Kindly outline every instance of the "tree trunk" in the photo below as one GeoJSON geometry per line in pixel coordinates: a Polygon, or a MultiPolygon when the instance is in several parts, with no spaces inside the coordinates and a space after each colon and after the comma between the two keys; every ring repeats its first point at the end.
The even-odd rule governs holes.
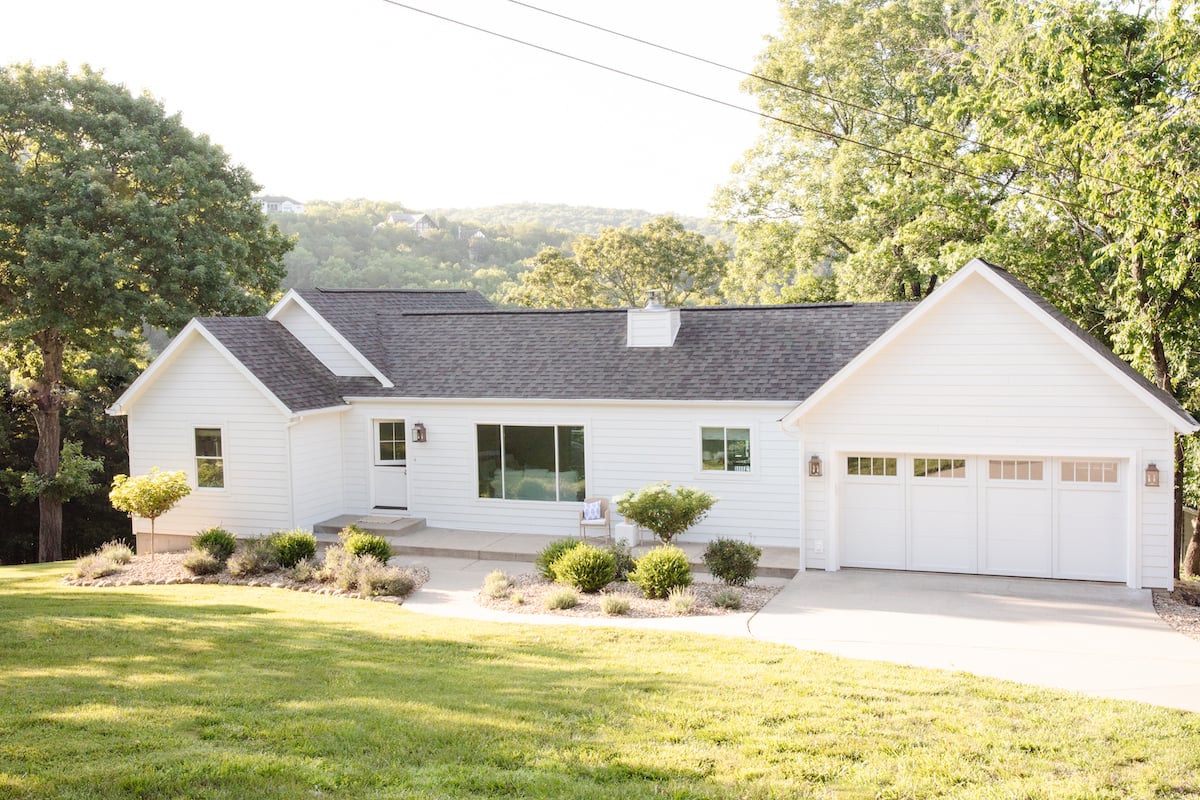
{"type": "Polygon", "coordinates": [[[1182,572],[1182,577],[1200,577],[1200,515],[1198,515],[1193,522],[1190,540],[1187,549],[1182,572]]]}
{"type": "MultiPolygon", "coordinates": [[[[51,330],[35,335],[34,340],[40,351],[42,361],[37,378],[32,385],[33,414],[38,433],[38,443],[35,455],[35,468],[42,479],[53,480],[59,472],[61,449],[61,422],[63,355],[64,347],[58,332],[51,330]]],[[[56,561],[62,559],[62,501],[50,495],[42,494],[39,498],[39,537],[38,562],[56,561]]]]}

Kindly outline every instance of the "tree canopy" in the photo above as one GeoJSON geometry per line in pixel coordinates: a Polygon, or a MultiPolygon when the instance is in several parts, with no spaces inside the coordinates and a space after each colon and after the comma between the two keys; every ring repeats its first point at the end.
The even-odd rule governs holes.
{"type": "MultiPolygon", "coordinates": [[[[246,169],[232,164],[220,148],[184,127],[178,115],[167,115],[160,103],[148,96],[136,96],[87,67],[71,74],[65,66],[49,68],[16,65],[0,68],[0,336],[9,363],[22,382],[17,394],[27,400],[38,432],[34,469],[47,487],[60,480],[61,415],[69,392],[64,380],[64,365],[78,354],[140,356],[141,331],[147,324],[175,331],[195,314],[259,314],[280,284],[288,241],[273,227],[268,227],[252,194],[257,188],[246,169]]],[[[40,497],[39,560],[53,560],[61,554],[61,502],[53,491],[40,497]]]]}
{"type": "MultiPolygon", "coordinates": [[[[757,78],[746,81],[764,111],[773,116],[717,201],[738,223],[738,259],[726,281],[727,291],[773,302],[815,292],[855,300],[919,298],[975,254],[1006,266],[1193,409],[1197,404],[1199,354],[1190,341],[1200,316],[1200,23],[1194,1],[1116,6],[1091,0],[916,0],[910,3],[786,0],[782,31],[761,55],[757,78]]],[[[1192,463],[1177,452],[1177,467],[1192,463]]]]}
{"type": "Polygon", "coordinates": [[[531,263],[531,269],[519,275],[519,281],[503,298],[504,302],[531,307],[560,308],[640,306],[645,302],[649,291],[659,292],[659,301],[666,305],[710,304],[718,301],[720,284],[730,249],[724,242],[711,243],[698,233],[686,230],[678,220],[668,216],[654,219],[639,228],[605,228],[595,236],[582,236],[575,242],[573,254],[551,248],[542,250],[531,263]]]}

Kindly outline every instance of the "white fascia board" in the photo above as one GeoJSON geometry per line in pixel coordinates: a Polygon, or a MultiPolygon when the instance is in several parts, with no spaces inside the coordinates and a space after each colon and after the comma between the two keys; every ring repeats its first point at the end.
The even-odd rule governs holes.
{"type": "Polygon", "coordinates": [[[1056,335],[1069,346],[1107,374],[1181,433],[1190,433],[1200,430],[1200,426],[1185,419],[1123,371],[1106,359],[1011,284],[996,275],[992,267],[979,258],[974,258],[858,355],[817,390],[780,420],[785,429],[794,426],[805,414],[846,381],[879,352],[943,303],[963,283],[975,275],[982,277],[1056,335]]]}
{"type": "Polygon", "coordinates": [[[667,400],[611,398],[607,399],[560,399],[485,397],[407,397],[345,396],[346,403],[366,405],[432,403],[440,405],[495,405],[500,404],[550,406],[626,406],[677,407],[716,406],[743,407],[782,410],[792,409],[795,403],[787,401],[710,400],[667,400]]]}
{"type": "Polygon", "coordinates": [[[288,304],[295,304],[313,318],[322,329],[326,332],[358,363],[365,369],[385,388],[391,388],[395,385],[371,362],[356,348],[333,326],[308,303],[303,298],[296,290],[291,289],[266,314],[267,319],[274,321],[277,317],[288,304]]]}
{"type": "Polygon", "coordinates": [[[273,393],[209,331],[196,319],[192,319],[167,347],[106,411],[113,416],[125,415],[139,394],[157,379],[159,375],[196,336],[203,338],[220,354],[285,417],[292,417],[292,411],[273,393]]]}

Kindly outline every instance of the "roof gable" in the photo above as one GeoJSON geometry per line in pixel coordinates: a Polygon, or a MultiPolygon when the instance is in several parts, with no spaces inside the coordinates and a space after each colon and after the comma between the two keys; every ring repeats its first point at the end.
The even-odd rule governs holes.
{"type": "MultiPolygon", "coordinates": [[[[287,312],[291,309],[298,309],[311,321],[322,334],[332,340],[334,346],[351,362],[362,370],[345,374],[354,375],[365,374],[375,378],[382,386],[389,387],[394,385],[378,368],[375,364],[348,340],[336,327],[319,312],[296,290],[291,290],[266,314],[266,319],[274,321],[278,320],[287,325],[287,312]]],[[[320,356],[314,343],[304,342],[303,331],[293,330],[293,334],[311,354],[332,370],[337,368],[320,356]]]]}
{"type": "Polygon", "coordinates": [[[1086,360],[1097,367],[1181,433],[1188,433],[1200,429],[1200,425],[1167,393],[1157,388],[1100,342],[1083,330],[1039,295],[1005,270],[980,259],[973,259],[917,306],[913,312],[899,321],[840,370],[827,382],[782,419],[785,427],[793,425],[860,370],[899,337],[957,294],[958,288],[976,276],[982,278],[1086,360]]]}

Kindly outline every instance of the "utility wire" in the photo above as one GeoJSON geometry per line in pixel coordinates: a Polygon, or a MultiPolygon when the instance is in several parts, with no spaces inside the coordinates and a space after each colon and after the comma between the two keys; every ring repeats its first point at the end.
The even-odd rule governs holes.
{"type": "MultiPolygon", "coordinates": [[[[803,130],[834,141],[850,144],[941,171],[995,186],[1006,191],[1014,191],[1026,196],[1039,198],[1064,207],[1094,215],[1112,218],[1116,215],[1098,211],[1088,206],[1059,198],[1030,189],[1016,186],[1010,182],[975,174],[963,169],[897,151],[750,108],[618,68],[538,44],[394,0],[382,0],[387,4],[433,18],[481,33],[671,91],[803,130]]],[[[1192,232],[1173,230],[1138,221],[1144,227],[1170,235],[1191,236],[1192,232]]]]}
{"type": "MultiPolygon", "coordinates": [[[[784,89],[797,92],[823,101],[877,116],[906,126],[915,128],[964,143],[1058,170],[1072,170],[1068,166],[1044,159],[1040,157],[994,145],[954,132],[916,121],[909,120],[881,109],[869,107],[803,87],[737,68],[700,56],[644,39],[519,0],[506,0],[512,4],[652,48],[714,67],[784,89]]],[[[1119,181],[1079,171],[1079,175],[1129,190],[1150,195],[1146,190],[1119,181]]]]}

